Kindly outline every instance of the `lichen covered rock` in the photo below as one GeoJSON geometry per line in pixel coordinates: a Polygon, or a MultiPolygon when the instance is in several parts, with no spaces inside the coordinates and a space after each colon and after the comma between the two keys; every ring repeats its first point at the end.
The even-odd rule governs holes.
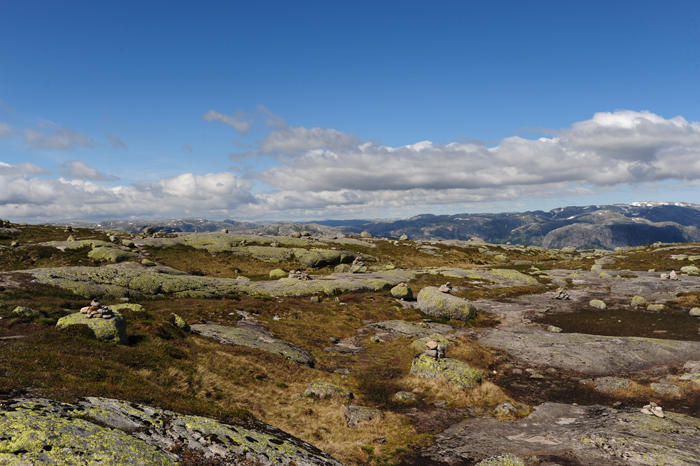
{"type": "Polygon", "coordinates": [[[616,377],[601,377],[595,379],[594,389],[600,392],[609,394],[614,393],[620,390],[627,389],[631,386],[630,380],[622,378],[616,377]]]}
{"type": "Polygon", "coordinates": [[[379,410],[369,407],[351,405],[344,408],[344,415],[347,426],[351,428],[355,427],[362,422],[368,422],[375,419],[383,419],[383,414],[379,410]]]}
{"type": "Polygon", "coordinates": [[[312,382],[304,392],[304,396],[311,397],[317,397],[321,399],[333,397],[342,397],[351,399],[354,398],[353,393],[349,390],[331,383],[323,382],[312,382]]]}
{"type": "Polygon", "coordinates": [[[281,269],[273,269],[273,270],[269,272],[270,279],[271,278],[276,279],[283,278],[288,276],[288,273],[281,269]]]}
{"type": "Polygon", "coordinates": [[[427,287],[422,289],[417,298],[419,308],[423,313],[436,317],[440,317],[466,321],[475,318],[477,311],[473,304],[466,300],[441,292],[435,287],[427,287]]]}
{"type": "Polygon", "coordinates": [[[136,253],[126,250],[110,247],[98,247],[93,249],[88,253],[88,257],[94,260],[103,261],[107,261],[116,263],[124,261],[130,258],[137,257],[136,253]]]}
{"type": "Polygon", "coordinates": [[[295,257],[299,263],[306,267],[316,268],[335,265],[343,263],[352,263],[356,256],[350,252],[342,250],[318,249],[297,249],[293,252],[295,257]]]}
{"type": "Polygon", "coordinates": [[[44,316],[42,312],[26,307],[22,306],[18,306],[12,311],[12,315],[27,318],[36,318],[44,316]]]}
{"type": "Polygon", "coordinates": [[[444,358],[437,360],[420,353],[413,360],[410,374],[422,378],[435,378],[442,377],[461,388],[472,388],[482,381],[482,372],[474,369],[466,363],[450,358],[444,358]]]}
{"type": "Polygon", "coordinates": [[[411,345],[414,348],[423,352],[426,348],[426,343],[430,341],[434,341],[444,346],[449,346],[454,344],[442,335],[436,333],[425,337],[420,338],[414,341],[411,345]]]}
{"type": "Polygon", "coordinates": [[[603,310],[607,309],[607,307],[606,303],[601,300],[596,299],[589,301],[589,306],[594,308],[596,309],[603,310]]]}
{"type": "Polygon", "coordinates": [[[238,345],[265,351],[282,356],[298,364],[314,367],[314,359],[308,351],[288,342],[257,331],[242,328],[232,327],[216,324],[196,324],[191,326],[192,330],[209,337],[213,338],[221,343],[238,345]]]}
{"type": "Polygon", "coordinates": [[[634,296],[631,301],[631,307],[634,308],[644,307],[648,304],[647,303],[644,297],[640,296],[634,296]]]}
{"type": "Polygon", "coordinates": [[[406,283],[402,283],[389,290],[392,296],[397,299],[409,300],[413,299],[413,293],[410,287],[406,283]]]}
{"type": "Polygon", "coordinates": [[[485,459],[476,464],[476,466],[526,466],[523,460],[517,456],[509,453],[505,453],[507,454],[493,456],[485,459]]]}
{"type": "Polygon", "coordinates": [[[123,344],[128,344],[128,339],[126,329],[126,321],[121,314],[114,312],[113,316],[107,319],[95,317],[96,318],[88,318],[87,315],[80,313],[71,314],[58,320],[56,327],[60,329],[67,328],[76,325],[87,325],[93,332],[96,338],[101,341],[112,342],[123,344]]]}
{"type": "Polygon", "coordinates": [[[43,399],[22,399],[5,401],[0,404],[0,465],[105,465],[174,466],[180,462],[179,450],[172,447],[182,446],[212,460],[212,464],[243,464],[247,462],[268,466],[343,466],[340,462],[307,443],[284,432],[264,424],[246,425],[229,425],[205,417],[184,415],[161,409],[112,399],[88,397],[75,404],[62,403],[43,399]]]}
{"type": "Polygon", "coordinates": [[[107,306],[113,311],[119,311],[125,309],[134,312],[146,312],[146,309],[142,305],[134,303],[123,303],[107,306]]]}

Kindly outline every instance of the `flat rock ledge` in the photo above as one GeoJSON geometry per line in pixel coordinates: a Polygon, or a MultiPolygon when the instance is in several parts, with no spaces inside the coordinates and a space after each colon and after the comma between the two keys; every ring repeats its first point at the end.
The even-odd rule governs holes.
{"type": "Polygon", "coordinates": [[[501,455],[510,454],[523,459],[548,457],[549,464],[603,465],[700,465],[700,420],[693,417],[667,412],[663,418],[641,413],[639,409],[618,410],[600,406],[574,406],[556,403],[546,403],[538,407],[529,417],[519,421],[507,422],[485,417],[469,419],[452,426],[434,438],[435,444],[423,451],[422,455],[438,464],[460,464],[483,460],[497,453],[501,455]]]}
{"type": "Polygon", "coordinates": [[[608,375],[646,369],[663,364],[682,364],[687,361],[700,359],[700,342],[666,340],[636,337],[618,337],[591,335],[574,333],[556,333],[540,331],[514,331],[494,329],[483,332],[477,341],[482,345],[506,350],[512,357],[525,362],[559,369],[577,371],[592,375],[608,375]]]}
{"type": "Polygon", "coordinates": [[[175,452],[184,448],[225,464],[239,464],[245,460],[263,465],[343,466],[340,462],[307,443],[284,432],[264,424],[242,426],[225,424],[205,417],[182,415],[173,412],[112,399],[89,397],[75,404],[70,404],[44,399],[17,399],[0,402],[0,464],[17,466],[26,465],[85,464],[151,466],[175,466],[181,458],[175,452]]]}
{"type": "Polygon", "coordinates": [[[101,267],[68,267],[27,270],[20,273],[30,273],[37,282],[60,287],[87,298],[110,298],[114,299],[126,297],[137,299],[159,298],[169,296],[177,298],[211,298],[234,294],[253,296],[299,296],[324,295],[331,296],[348,292],[377,291],[388,289],[416,277],[414,272],[398,270],[379,272],[368,274],[335,274],[311,280],[302,280],[290,278],[256,282],[245,280],[185,275],[173,269],[161,269],[155,271],[151,268],[132,263],[124,263],[101,267]]]}
{"type": "Polygon", "coordinates": [[[277,338],[270,333],[256,329],[232,327],[211,323],[190,325],[192,330],[204,336],[210,337],[222,343],[244,346],[265,351],[282,356],[298,364],[310,367],[314,367],[314,359],[308,351],[293,344],[277,338]]]}

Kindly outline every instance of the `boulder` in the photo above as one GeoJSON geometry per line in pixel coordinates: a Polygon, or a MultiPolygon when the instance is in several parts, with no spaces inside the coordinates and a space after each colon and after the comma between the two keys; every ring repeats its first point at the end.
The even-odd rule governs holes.
{"type": "Polygon", "coordinates": [[[675,398],[681,398],[681,391],[679,387],[667,381],[663,381],[658,383],[651,383],[650,386],[653,391],[660,395],[675,398]]]}
{"type": "Polygon", "coordinates": [[[494,413],[497,415],[512,415],[516,413],[517,409],[509,402],[502,402],[495,408],[494,413]]]}
{"type": "Polygon", "coordinates": [[[437,287],[425,287],[419,293],[417,299],[418,305],[421,311],[428,315],[466,321],[476,318],[477,310],[472,303],[464,299],[440,292],[437,287]]]}
{"type": "Polygon", "coordinates": [[[399,240],[404,241],[408,240],[408,236],[406,234],[402,234],[399,238],[399,240]]]}
{"type": "Polygon", "coordinates": [[[353,428],[357,426],[361,422],[367,422],[376,419],[382,419],[383,415],[380,411],[374,408],[361,406],[349,405],[344,408],[344,416],[348,427],[353,428]]]}
{"type": "Polygon", "coordinates": [[[499,254],[492,257],[494,261],[504,263],[509,262],[509,258],[505,255],[503,254],[499,254]]]}
{"type": "Polygon", "coordinates": [[[607,309],[607,307],[606,303],[601,300],[594,299],[589,302],[589,306],[594,308],[596,309],[603,310],[607,309]]]}
{"type": "Polygon", "coordinates": [[[283,278],[288,276],[288,273],[281,269],[275,269],[269,272],[270,279],[271,278],[276,279],[283,278]]]}
{"type": "Polygon", "coordinates": [[[646,309],[648,313],[649,312],[660,312],[664,310],[665,308],[664,304],[649,304],[646,309]]]}
{"type": "Polygon", "coordinates": [[[689,311],[689,315],[691,316],[700,317],[700,308],[696,307],[694,307],[689,311]]]}
{"type": "Polygon", "coordinates": [[[290,237],[295,238],[301,238],[301,236],[302,236],[300,232],[295,232],[297,231],[290,233],[290,237]]]}
{"type": "Polygon", "coordinates": [[[595,390],[603,393],[610,394],[614,393],[620,390],[629,388],[631,384],[630,380],[622,378],[616,377],[601,377],[595,379],[595,383],[594,388],[595,390]]]}
{"type": "Polygon", "coordinates": [[[77,325],[87,325],[93,332],[96,338],[101,341],[113,342],[121,344],[128,344],[128,339],[126,329],[126,321],[121,314],[114,312],[112,317],[108,319],[98,318],[88,318],[85,314],[79,313],[75,313],[64,317],[58,320],[56,327],[62,329],[77,325]]]}
{"type": "Polygon", "coordinates": [[[37,318],[42,317],[45,315],[39,311],[31,309],[27,307],[18,306],[12,311],[12,315],[27,318],[37,318]]]}
{"type": "Polygon", "coordinates": [[[134,312],[146,312],[146,309],[142,305],[134,303],[122,303],[108,306],[109,309],[116,312],[125,309],[134,312]]]}
{"type": "Polygon", "coordinates": [[[700,270],[698,267],[694,266],[686,266],[681,268],[681,272],[685,273],[691,276],[695,276],[700,275],[700,270]]]}
{"type": "Polygon", "coordinates": [[[342,250],[316,249],[296,249],[294,254],[298,262],[306,267],[316,268],[344,263],[350,263],[355,259],[355,255],[350,252],[342,250]]]}
{"type": "Polygon", "coordinates": [[[395,401],[407,403],[409,402],[416,401],[416,396],[414,393],[410,392],[403,391],[399,391],[391,398],[395,401]]]}
{"type": "Polygon", "coordinates": [[[643,307],[647,305],[647,303],[644,297],[640,296],[634,296],[631,302],[631,306],[632,308],[636,308],[643,307]]]}
{"type": "Polygon", "coordinates": [[[482,372],[474,369],[466,363],[450,358],[435,359],[423,354],[419,354],[413,359],[410,374],[422,378],[435,378],[442,377],[462,389],[475,387],[477,383],[481,383],[482,376],[482,372]]]}
{"type": "Polygon", "coordinates": [[[93,249],[88,253],[88,257],[94,260],[103,261],[108,261],[118,263],[137,256],[137,254],[133,252],[120,249],[116,248],[104,247],[98,247],[93,249]]]}
{"type": "Polygon", "coordinates": [[[188,333],[191,329],[189,325],[183,318],[178,315],[174,313],[172,314],[173,320],[173,324],[178,328],[188,333]]]}
{"type": "Polygon", "coordinates": [[[369,232],[365,231],[364,231],[359,235],[363,238],[371,238],[372,236],[369,232]]]}
{"type": "Polygon", "coordinates": [[[401,283],[390,290],[390,292],[393,297],[397,299],[410,300],[414,297],[411,289],[406,283],[401,283]]]}
{"type": "Polygon", "coordinates": [[[312,382],[304,392],[304,396],[311,397],[317,397],[321,399],[333,397],[342,397],[351,399],[355,397],[352,392],[342,387],[326,382],[312,382]]]}

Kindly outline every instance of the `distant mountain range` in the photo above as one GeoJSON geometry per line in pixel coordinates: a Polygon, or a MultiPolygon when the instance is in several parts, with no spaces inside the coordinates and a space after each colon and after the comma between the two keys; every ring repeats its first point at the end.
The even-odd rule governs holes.
{"type": "Polygon", "coordinates": [[[548,212],[540,211],[513,213],[438,215],[426,214],[400,220],[329,220],[312,223],[293,223],[289,222],[263,223],[238,222],[233,220],[213,221],[193,218],[156,221],[120,221],[114,220],[97,223],[71,222],[73,226],[101,228],[137,233],[147,226],[154,226],[158,231],[173,232],[215,231],[223,229],[252,235],[257,233],[287,235],[294,231],[307,231],[315,236],[358,235],[365,230],[374,236],[397,238],[404,234],[413,240],[435,240],[440,239],[463,240],[478,238],[490,243],[507,243],[540,246],[548,248],[574,247],[578,249],[613,249],[617,247],[645,245],[657,242],[687,242],[700,241],[700,205],[685,203],[639,202],[639,203],[556,208],[548,212]]]}
{"type": "Polygon", "coordinates": [[[512,213],[439,215],[426,214],[403,220],[387,221],[376,221],[361,223],[354,221],[342,225],[337,221],[317,223],[333,225],[351,233],[367,231],[373,235],[395,238],[405,233],[410,239],[443,239],[466,240],[476,237],[490,243],[506,243],[541,246],[548,248],[574,247],[578,249],[613,249],[617,247],[644,245],[656,242],[681,242],[700,241],[700,205],[684,203],[641,202],[640,203],[557,208],[548,212],[540,211],[512,213]]]}

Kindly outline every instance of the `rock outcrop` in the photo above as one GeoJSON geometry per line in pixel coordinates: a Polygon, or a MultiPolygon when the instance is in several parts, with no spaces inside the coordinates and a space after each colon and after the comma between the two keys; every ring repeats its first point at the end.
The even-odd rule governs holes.
{"type": "Polygon", "coordinates": [[[535,456],[546,457],[553,464],[610,465],[650,465],[655,464],[700,465],[700,444],[696,441],[700,433],[700,420],[679,414],[667,413],[664,418],[644,414],[638,409],[618,410],[601,406],[573,406],[555,403],[544,403],[525,419],[514,422],[501,422],[493,418],[481,417],[466,420],[449,428],[435,437],[435,444],[423,452],[424,458],[438,464],[452,464],[489,458],[496,452],[514,455],[522,458],[535,456]]]}
{"type": "Polygon", "coordinates": [[[64,403],[43,399],[18,399],[0,402],[0,464],[15,465],[61,465],[87,464],[153,466],[176,466],[184,448],[205,458],[229,464],[239,464],[246,460],[262,465],[339,466],[343,464],[309,444],[279,430],[263,424],[248,426],[226,424],[204,417],[178,414],[170,411],[112,399],[90,397],[73,404],[64,403]]]}
{"type": "Polygon", "coordinates": [[[418,305],[421,311],[430,316],[446,318],[467,321],[475,318],[477,311],[473,304],[466,300],[440,291],[434,287],[424,287],[417,296],[418,305]]]}

